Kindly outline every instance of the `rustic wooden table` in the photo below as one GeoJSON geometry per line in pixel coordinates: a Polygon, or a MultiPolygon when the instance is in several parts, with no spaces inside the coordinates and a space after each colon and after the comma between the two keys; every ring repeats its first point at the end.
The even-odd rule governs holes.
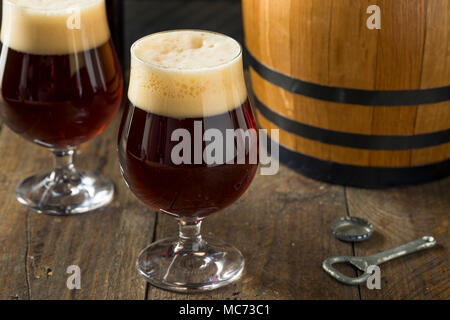
{"type": "MultiPolygon", "coordinates": [[[[235,244],[245,255],[247,264],[243,277],[236,283],[211,293],[188,295],[171,293],[149,286],[138,274],[135,268],[135,261],[140,250],[154,240],[173,235],[178,231],[174,219],[156,213],[137,200],[125,185],[119,172],[116,151],[116,136],[119,115],[113,124],[100,136],[81,148],[75,162],[80,168],[98,170],[112,178],[116,186],[116,200],[108,207],[89,214],[65,218],[39,215],[24,208],[15,200],[14,187],[25,177],[36,172],[50,169],[52,159],[49,152],[22,139],[3,126],[0,133],[0,299],[357,299],[450,299],[450,285],[448,268],[449,248],[450,179],[425,185],[385,190],[364,190],[327,184],[310,180],[285,167],[275,176],[257,176],[249,189],[241,199],[229,208],[208,218],[204,224],[204,232],[235,244]],[[405,243],[424,235],[433,235],[439,243],[435,248],[389,262],[381,267],[382,279],[381,290],[368,290],[365,286],[353,287],[340,284],[328,276],[321,268],[322,261],[328,257],[338,255],[367,255],[405,243]],[[363,217],[373,222],[376,231],[370,240],[354,245],[337,241],[330,232],[330,223],[336,218],[347,215],[363,217]],[[78,265],[81,269],[81,290],[68,290],[66,268],[71,265],[78,265]]],[[[350,267],[345,271],[350,274],[356,272],[350,267]]]]}
{"type": "MultiPolygon", "coordinates": [[[[208,218],[204,224],[204,232],[235,244],[245,255],[247,264],[242,280],[225,288],[205,294],[187,295],[171,293],[149,286],[138,274],[135,268],[135,261],[140,250],[154,240],[175,235],[178,226],[172,218],[157,214],[137,200],[124,184],[119,172],[116,151],[116,138],[119,117],[102,135],[81,148],[76,159],[77,167],[100,171],[110,177],[116,184],[116,200],[108,207],[83,216],[62,218],[40,215],[29,211],[17,203],[14,194],[15,186],[24,178],[33,173],[50,169],[52,160],[50,152],[23,140],[3,125],[0,131],[0,299],[298,299],[450,299],[450,286],[448,264],[449,253],[450,179],[422,186],[381,190],[363,190],[315,182],[282,166],[279,175],[270,177],[258,175],[243,198],[227,209],[208,218]],[[424,235],[435,235],[439,245],[432,249],[393,261],[381,267],[382,277],[381,290],[368,290],[365,286],[351,287],[339,284],[322,271],[321,264],[326,257],[338,255],[367,255],[405,243],[424,235]],[[368,218],[374,224],[376,231],[370,240],[354,245],[337,241],[330,232],[330,224],[335,218],[348,215],[368,218]],[[81,290],[68,290],[66,268],[71,265],[78,265],[81,269],[81,290]]],[[[178,28],[199,28],[224,32],[243,42],[240,6],[239,0],[163,0],[125,0],[125,53],[137,38],[156,31],[178,28]]],[[[356,272],[349,267],[344,270],[351,275],[356,272]]],[[[130,59],[125,54],[125,64],[130,59]]]]}

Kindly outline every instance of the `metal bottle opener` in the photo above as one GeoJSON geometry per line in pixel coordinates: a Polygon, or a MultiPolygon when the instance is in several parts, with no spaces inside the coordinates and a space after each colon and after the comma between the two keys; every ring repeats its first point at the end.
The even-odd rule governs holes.
{"type": "Polygon", "coordinates": [[[327,258],[322,265],[323,269],[330,275],[338,281],[348,285],[357,285],[366,282],[370,275],[367,271],[367,268],[371,265],[378,265],[405,255],[429,248],[433,247],[436,243],[436,240],[431,236],[426,236],[392,249],[366,257],[343,256],[327,258]],[[354,266],[358,269],[364,272],[361,276],[353,278],[345,275],[332,266],[337,263],[348,263],[354,266]]]}

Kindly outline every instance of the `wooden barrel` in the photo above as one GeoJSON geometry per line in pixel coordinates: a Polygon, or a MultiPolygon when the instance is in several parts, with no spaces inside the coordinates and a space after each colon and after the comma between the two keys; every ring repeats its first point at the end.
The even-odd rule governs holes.
{"type": "Polygon", "coordinates": [[[280,129],[280,160],[310,177],[339,184],[368,187],[382,187],[421,183],[445,177],[450,174],[450,0],[338,0],[242,0],[247,53],[256,112],[260,126],[266,129],[280,129]],[[373,4],[379,5],[381,29],[367,28],[368,7],[373,4]]]}

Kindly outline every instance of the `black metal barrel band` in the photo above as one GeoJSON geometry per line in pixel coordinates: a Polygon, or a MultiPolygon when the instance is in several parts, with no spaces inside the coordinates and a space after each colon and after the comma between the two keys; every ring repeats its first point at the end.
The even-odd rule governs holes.
{"type": "MultiPolygon", "coordinates": [[[[381,188],[405,185],[421,184],[450,176],[450,159],[435,163],[424,165],[405,167],[371,167],[343,164],[324,160],[309,156],[290,149],[278,143],[280,161],[292,169],[297,171],[311,178],[327,182],[358,187],[371,188],[381,188]]],[[[268,144],[269,152],[272,144],[277,145],[275,141],[268,144]]]]}
{"type": "Polygon", "coordinates": [[[309,125],[287,118],[280,114],[272,110],[259,100],[257,96],[253,94],[252,99],[255,106],[265,118],[283,130],[304,138],[328,144],[359,149],[392,151],[418,149],[429,147],[436,146],[450,142],[450,129],[431,133],[411,135],[369,135],[343,132],[321,128],[309,125]]]}
{"type": "Polygon", "coordinates": [[[245,52],[247,61],[250,65],[261,77],[275,85],[288,91],[308,97],[333,102],[347,104],[355,104],[365,106],[413,106],[438,103],[450,100],[450,86],[446,86],[427,89],[382,91],[372,90],[365,90],[328,86],[301,80],[281,73],[268,67],[259,61],[246,49],[245,52]]]}

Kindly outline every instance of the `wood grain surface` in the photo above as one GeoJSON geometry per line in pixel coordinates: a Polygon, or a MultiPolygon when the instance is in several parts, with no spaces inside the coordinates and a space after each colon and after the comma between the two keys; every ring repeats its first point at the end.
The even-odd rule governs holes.
{"type": "MultiPolygon", "coordinates": [[[[0,158],[2,162],[0,174],[0,299],[407,299],[450,299],[448,266],[449,246],[450,179],[422,186],[377,191],[356,189],[316,182],[281,166],[279,174],[272,176],[257,176],[246,194],[232,206],[206,219],[203,232],[205,236],[212,236],[231,242],[243,252],[247,262],[244,275],[238,282],[222,289],[208,293],[188,295],[172,293],[149,286],[136,272],[135,263],[139,251],[152,241],[177,234],[177,224],[172,218],[155,213],[136,199],[124,184],[119,172],[115,145],[118,118],[100,137],[82,147],[76,159],[77,166],[84,169],[98,170],[110,177],[116,185],[116,199],[111,205],[95,212],[75,217],[54,217],[41,215],[28,211],[15,200],[14,187],[24,178],[32,173],[50,169],[52,160],[49,152],[22,139],[3,126],[0,135],[0,158]],[[326,275],[320,265],[325,258],[338,255],[368,255],[415,239],[423,235],[434,235],[440,243],[436,248],[391,262],[382,267],[382,290],[376,291],[342,285],[326,275]],[[338,241],[331,234],[330,225],[333,220],[347,214],[366,218],[374,223],[376,230],[374,237],[363,243],[354,245],[338,241]],[[71,265],[80,265],[82,290],[68,290],[66,268],[71,265]]],[[[351,267],[342,270],[351,275],[356,273],[351,267]]]]}
{"type": "MultiPolygon", "coordinates": [[[[255,59],[272,70],[287,76],[320,85],[342,88],[383,91],[427,89],[448,86],[450,77],[449,48],[450,17],[449,2],[444,0],[375,0],[335,0],[242,0],[246,47],[255,59]],[[369,30],[366,26],[368,6],[377,4],[381,9],[381,30],[369,30]]],[[[396,106],[373,106],[330,102],[291,92],[270,82],[251,69],[251,75],[254,93],[263,104],[279,115],[306,125],[337,132],[375,136],[404,136],[445,131],[450,128],[450,101],[443,101],[435,104],[396,106]]],[[[450,144],[444,142],[439,145],[407,150],[370,150],[368,146],[347,148],[292,134],[281,127],[280,144],[304,155],[337,163],[369,167],[409,167],[436,163],[450,159],[450,144]]],[[[263,128],[277,127],[270,119],[263,119],[263,128]]]]}
{"type": "MultiPolygon", "coordinates": [[[[50,152],[22,139],[0,123],[0,299],[300,299],[450,299],[450,280],[448,266],[449,253],[450,179],[421,186],[374,191],[343,187],[313,181],[281,165],[279,175],[270,176],[257,175],[250,188],[241,199],[228,208],[206,219],[203,229],[204,236],[212,236],[231,242],[242,251],[246,259],[246,267],[241,280],[227,287],[209,293],[188,295],[172,293],[152,287],[137,274],[135,263],[139,251],[153,241],[177,234],[177,224],[172,218],[157,214],[136,199],[125,185],[119,171],[116,150],[118,115],[113,124],[100,136],[80,148],[75,160],[78,168],[101,171],[115,182],[116,196],[114,202],[106,208],[76,217],[54,217],[36,214],[22,207],[15,199],[14,192],[16,185],[23,179],[33,173],[49,170],[53,164],[50,152]],[[321,268],[322,261],[328,257],[338,255],[368,255],[415,239],[423,235],[434,235],[438,242],[438,247],[382,265],[382,290],[368,290],[365,286],[353,287],[340,284],[328,276],[321,268]],[[372,238],[363,243],[353,245],[336,240],[331,234],[330,225],[333,219],[348,215],[364,217],[373,222],[376,230],[372,238]],[[67,268],[70,264],[81,267],[81,290],[70,290],[66,288],[67,268]]],[[[126,23],[125,41],[127,47],[140,36],[168,28],[204,28],[226,33],[242,41],[242,25],[234,20],[241,14],[239,1],[214,1],[198,0],[190,1],[174,0],[166,1],[126,0],[125,19],[134,23],[126,23]],[[210,11],[200,10],[211,3],[210,11]],[[184,4],[184,11],[176,9],[184,4]]],[[[422,87],[434,86],[433,73],[422,75],[422,87]]],[[[428,9],[428,25],[435,19],[442,19],[438,12],[428,9]]],[[[350,275],[356,275],[356,271],[346,265],[341,270],[350,275]]],[[[428,38],[437,36],[436,29],[429,29],[428,38]]],[[[433,56],[423,58],[428,65],[433,65],[433,56]]],[[[423,120],[419,106],[418,123],[423,120]]],[[[342,157],[346,157],[347,150],[342,150],[342,157]]],[[[430,156],[417,154],[418,159],[430,156]]],[[[435,72],[444,72],[439,67],[435,72]]]]}
{"type": "Polygon", "coordinates": [[[449,264],[449,253],[448,246],[450,242],[449,224],[450,214],[450,178],[434,183],[425,185],[378,191],[349,188],[347,192],[347,198],[350,211],[353,215],[369,219],[377,230],[370,241],[355,244],[355,253],[359,256],[363,256],[386,250],[427,235],[434,236],[438,244],[433,249],[417,253],[412,256],[403,257],[381,265],[382,277],[381,286],[386,290],[368,290],[365,286],[361,286],[361,299],[414,299],[418,298],[435,299],[448,299],[450,291],[449,264]]]}
{"type": "Polygon", "coordinates": [[[155,219],[155,214],[145,207],[140,205],[124,184],[120,175],[116,153],[117,120],[102,135],[80,149],[75,159],[77,168],[100,171],[114,181],[116,188],[115,201],[107,207],[92,213],[74,217],[56,217],[36,214],[27,210],[16,201],[14,194],[15,186],[24,178],[34,173],[51,170],[52,158],[51,153],[19,137],[6,128],[2,128],[0,140],[0,160],[2,158],[0,195],[1,199],[0,250],[0,298],[7,299],[144,299],[146,285],[138,276],[133,263],[142,247],[152,241],[155,219]],[[67,290],[66,282],[69,275],[65,272],[70,265],[77,265],[81,268],[82,290],[67,290]]]}

